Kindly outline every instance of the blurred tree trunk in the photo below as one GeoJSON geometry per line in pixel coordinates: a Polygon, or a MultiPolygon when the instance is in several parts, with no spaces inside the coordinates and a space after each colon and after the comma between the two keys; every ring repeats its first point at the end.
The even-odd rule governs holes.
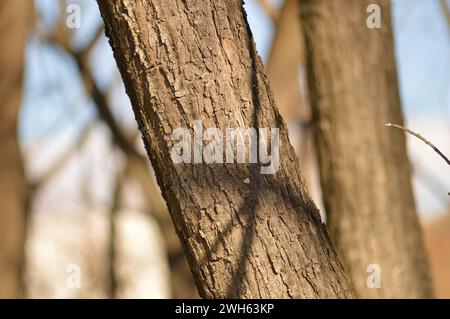
{"type": "Polygon", "coordinates": [[[2,0],[0,4],[0,68],[1,72],[0,81],[0,122],[0,218],[0,298],[17,298],[22,296],[22,273],[24,257],[25,226],[26,210],[28,206],[28,190],[24,174],[23,163],[18,141],[17,128],[18,116],[21,102],[24,58],[24,54],[27,32],[27,0],[2,0]]]}
{"type": "Polygon", "coordinates": [[[267,63],[267,74],[276,104],[283,118],[288,124],[290,139],[299,158],[301,170],[310,195],[323,214],[322,194],[321,193],[316,151],[314,145],[312,129],[312,118],[305,73],[304,48],[303,41],[299,41],[302,36],[301,26],[298,18],[299,0],[285,0],[274,24],[275,33],[267,63]]]}
{"type": "Polygon", "coordinates": [[[353,297],[352,288],[334,252],[316,208],[306,193],[301,179],[296,157],[287,137],[285,125],[274,105],[261,62],[255,50],[241,1],[200,1],[170,2],[159,0],[150,2],[115,0],[99,0],[99,5],[110,41],[158,180],[178,234],[184,246],[200,295],[206,297],[353,297]],[[170,155],[172,129],[179,127],[192,127],[195,119],[202,120],[206,127],[280,127],[280,170],[275,175],[260,175],[260,165],[232,164],[173,164],[170,155]]]}
{"type": "Polygon", "coordinates": [[[131,171],[140,182],[148,204],[148,208],[151,212],[151,217],[155,218],[160,229],[164,241],[170,272],[170,296],[177,299],[198,298],[198,293],[185,255],[179,239],[176,234],[175,229],[159,189],[154,180],[154,176],[149,171],[149,167],[142,162],[133,157],[129,157],[128,163],[131,171]]]}
{"type": "Polygon", "coordinates": [[[431,282],[422,239],[422,235],[415,208],[410,178],[411,172],[406,150],[405,135],[384,128],[384,124],[389,122],[403,124],[403,119],[398,90],[389,1],[333,0],[301,0],[300,5],[302,26],[306,42],[309,87],[319,156],[322,189],[329,230],[346,269],[350,273],[358,297],[432,297],[431,282]],[[381,5],[382,29],[368,29],[366,7],[373,3],[381,5]],[[366,267],[371,264],[379,264],[381,272],[381,288],[368,289],[367,278],[374,273],[366,267]]]}
{"type": "Polygon", "coordinates": [[[285,0],[280,10],[279,17],[274,24],[275,32],[269,56],[267,62],[267,73],[276,103],[284,119],[288,122],[308,122],[311,116],[306,97],[304,95],[305,92],[300,90],[300,74],[302,66],[304,63],[304,51],[303,42],[298,40],[301,34],[300,24],[298,18],[298,0],[285,0]]]}
{"type": "Polygon", "coordinates": [[[450,298],[450,251],[448,247],[450,240],[450,208],[448,212],[428,222],[424,226],[424,234],[425,244],[429,257],[430,265],[433,272],[434,284],[436,296],[438,298],[450,298]]]}

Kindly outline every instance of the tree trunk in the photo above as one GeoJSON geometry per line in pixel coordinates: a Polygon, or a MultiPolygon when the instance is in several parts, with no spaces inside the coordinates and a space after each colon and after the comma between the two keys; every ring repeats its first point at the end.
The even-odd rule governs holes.
{"type": "Polygon", "coordinates": [[[241,1],[169,1],[157,0],[149,2],[117,0],[98,0],[99,6],[106,25],[106,31],[133,107],[152,164],[177,232],[182,242],[201,297],[353,297],[352,288],[332,247],[315,206],[304,189],[294,152],[288,141],[285,125],[274,105],[261,62],[255,50],[241,1]],[[202,120],[205,127],[257,127],[280,128],[280,168],[275,175],[260,175],[260,164],[173,164],[170,154],[172,145],[171,133],[177,127],[193,128],[194,120],[202,120]]]}
{"type": "Polygon", "coordinates": [[[22,296],[22,274],[24,255],[25,225],[25,214],[28,203],[28,192],[24,174],[22,157],[20,152],[17,131],[17,124],[22,95],[23,63],[27,31],[27,16],[26,0],[5,0],[0,2],[0,68],[1,72],[0,81],[0,118],[1,122],[0,129],[0,252],[0,298],[17,298],[22,296]]]}
{"type": "Polygon", "coordinates": [[[302,0],[300,4],[302,24],[306,42],[309,88],[319,157],[322,189],[329,230],[338,252],[351,276],[358,297],[432,297],[429,271],[423,246],[421,230],[416,213],[410,178],[411,172],[406,150],[405,136],[396,131],[385,129],[384,124],[389,122],[403,124],[403,119],[398,90],[389,1],[333,0],[302,0]],[[381,5],[381,29],[369,29],[365,23],[370,14],[365,11],[371,3],[381,5]],[[366,268],[371,264],[379,264],[381,272],[381,288],[370,289],[367,281],[374,268],[366,268]]]}

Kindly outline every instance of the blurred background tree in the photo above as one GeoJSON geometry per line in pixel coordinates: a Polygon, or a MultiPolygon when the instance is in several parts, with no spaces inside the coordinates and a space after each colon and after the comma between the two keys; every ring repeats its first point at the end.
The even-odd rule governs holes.
{"type": "Polygon", "coordinates": [[[0,109],[0,192],[1,196],[0,205],[0,298],[21,297],[23,292],[22,281],[22,272],[24,264],[24,253],[26,226],[26,216],[28,212],[29,196],[28,184],[25,178],[22,155],[19,148],[19,142],[17,129],[19,113],[22,99],[22,86],[24,71],[24,56],[28,30],[31,23],[27,8],[32,3],[26,0],[4,1],[0,4],[0,17],[1,21],[0,28],[0,69],[2,73],[0,80],[0,98],[2,105],[0,109]]]}
{"type": "Polygon", "coordinates": [[[425,253],[411,186],[411,169],[406,150],[405,134],[394,134],[379,123],[403,123],[403,113],[399,96],[389,0],[368,1],[350,0],[343,5],[339,0],[301,0],[300,5],[301,19],[305,41],[308,80],[316,145],[318,152],[322,190],[327,216],[327,226],[337,249],[352,279],[357,295],[363,298],[429,298],[433,296],[430,271],[425,253]],[[376,289],[367,285],[367,272],[372,263],[381,270],[383,283],[376,289]],[[379,29],[367,27],[368,15],[367,9],[372,4],[379,8],[379,29]]]}

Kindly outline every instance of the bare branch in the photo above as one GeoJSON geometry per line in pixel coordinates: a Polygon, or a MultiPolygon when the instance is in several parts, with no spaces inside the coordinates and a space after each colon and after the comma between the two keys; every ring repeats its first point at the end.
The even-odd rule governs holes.
{"type": "Polygon", "coordinates": [[[392,127],[400,129],[418,138],[428,145],[429,146],[446,161],[447,164],[450,165],[450,161],[440,150],[424,137],[419,134],[408,129],[402,126],[395,124],[393,124],[389,123],[384,125],[387,127],[392,127]]]}
{"type": "Polygon", "coordinates": [[[88,44],[84,47],[83,51],[83,55],[85,56],[89,55],[92,50],[92,49],[97,42],[104,33],[104,26],[102,25],[101,27],[97,28],[97,29],[94,35],[88,44]]]}
{"type": "Polygon", "coordinates": [[[96,32],[89,44],[82,51],[76,51],[70,47],[68,38],[71,36],[67,31],[56,33],[45,38],[50,42],[59,46],[72,56],[77,64],[86,90],[93,100],[99,114],[109,128],[114,137],[114,141],[124,153],[146,160],[146,158],[137,151],[132,143],[122,131],[120,126],[115,119],[108,102],[106,96],[97,85],[91,70],[87,62],[87,58],[92,48],[103,32],[104,29],[102,25],[96,32]]]}
{"type": "Polygon", "coordinates": [[[276,24],[279,17],[279,9],[268,0],[259,0],[259,2],[260,6],[268,17],[272,22],[274,24],[276,24]]]}
{"type": "Polygon", "coordinates": [[[82,54],[74,53],[73,56],[76,61],[84,81],[83,81],[86,89],[91,96],[101,117],[110,129],[114,137],[114,141],[124,153],[129,154],[135,157],[144,158],[135,148],[132,143],[123,132],[120,126],[117,122],[111,110],[105,94],[99,88],[94,79],[92,72],[83,58],[82,54]]]}
{"type": "Polygon", "coordinates": [[[109,297],[113,299],[117,297],[117,291],[119,284],[117,276],[117,270],[116,266],[117,262],[116,250],[117,246],[117,230],[116,228],[117,216],[121,208],[123,208],[121,199],[122,197],[126,179],[129,173],[128,164],[126,164],[124,169],[117,173],[114,190],[112,196],[110,209],[109,214],[109,224],[108,257],[109,285],[108,289],[109,297]]]}
{"type": "Polygon", "coordinates": [[[64,168],[77,152],[86,142],[92,130],[97,122],[95,120],[86,125],[73,145],[66,149],[63,153],[50,167],[47,171],[42,174],[38,181],[31,183],[31,189],[32,193],[33,193],[55,176],[64,168]]]}

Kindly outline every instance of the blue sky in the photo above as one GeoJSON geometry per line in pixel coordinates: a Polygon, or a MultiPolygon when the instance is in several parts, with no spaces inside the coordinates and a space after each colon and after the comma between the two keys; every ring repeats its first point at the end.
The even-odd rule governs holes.
{"type": "MultiPolygon", "coordinates": [[[[422,119],[436,123],[432,129],[438,129],[436,135],[448,136],[450,129],[449,123],[450,111],[450,32],[442,14],[437,0],[393,0],[393,17],[400,88],[404,111],[408,122],[415,123],[422,119]]],[[[94,115],[91,103],[84,93],[83,89],[78,77],[78,71],[72,60],[62,52],[32,39],[27,50],[26,67],[25,94],[20,126],[21,143],[25,146],[39,139],[70,130],[74,135],[94,115]]],[[[250,24],[259,53],[264,61],[268,56],[273,34],[273,27],[255,0],[247,0],[245,6],[250,24]]],[[[114,79],[117,83],[116,66],[106,39],[102,40],[95,49],[91,62],[94,67],[95,75],[101,87],[107,87],[114,79]]],[[[76,32],[75,45],[81,45],[87,41],[101,21],[95,1],[89,0],[73,0],[72,3],[80,3],[82,10],[82,27],[76,32]]],[[[133,121],[130,107],[123,107],[128,101],[120,85],[115,85],[112,97],[116,113],[127,121],[133,121]]],[[[58,0],[38,0],[37,5],[48,24],[53,22],[58,13],[55,4],[58,0]]],[[[442,204],[436,203],[431,197],[427,199],[419,199],[419,206],[423,209],[440,209],[442,204]]],[[[448,138],[443,138],[444,147],[450,149],[448,138]]],[[[437,176],[445,175],[444,171],[436,171],[437,176]]],[[[434,162],[428,165],[440,165],[434,162]]]]}

